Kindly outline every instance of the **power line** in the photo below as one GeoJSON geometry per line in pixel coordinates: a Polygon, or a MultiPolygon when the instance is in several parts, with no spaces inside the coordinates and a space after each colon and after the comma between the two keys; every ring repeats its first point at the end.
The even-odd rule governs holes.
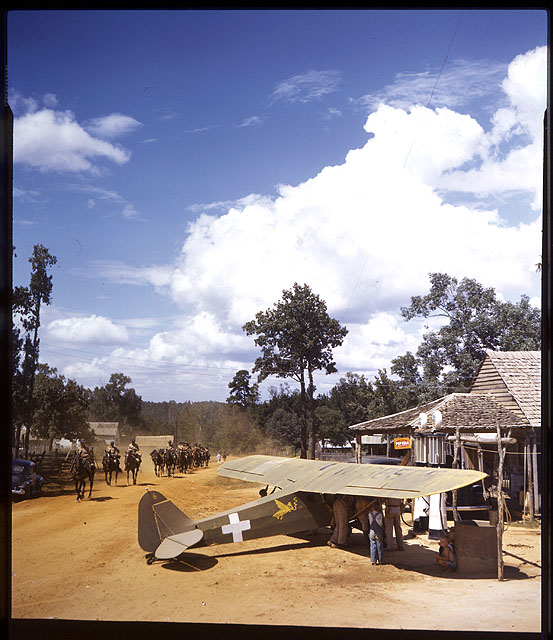
{"type": "MultiPolygon", "coordinates": [[[[430,104],[439,81],[440,81],[443,70],[447,62],[450,50],[455,38],[462,16],[462,11],[458,19],[448,45],[444,59],[442,62],[439,72],[425,107],[428,108],[430,104]]],[[[343,315],[347,314],[352,300],[365,269],[369,258],[369,252],[367,256],[356,282],[343,315]]],[[[404,162],[403,166],[404,168],[410,155],[416,140],[416,135],[414,136],[404,162]]]]}
{"type": "MultiPolygon", "coordinates": [[[[148,359],[139,360],[128,356],[115,356],[98,353],[97,352],[74,348],[54,345],[50,346],[46,345],[45,350],[62,349],[68,351],[73,351],[80,353],[91,355],[95,357],[101,358],[136,361],[164,365],[190,367],[194,367],[206,369],[227,370],[234,370],[234,367],[218,367],[211,365],[182,364],[171,362],[172,363],[148,359]]],[[[79,356],[67,353],[53,352],[62,355],[66,355],[70,357],[79,357],[79,356]]],[[[136,346],[134,347],[139,349],[141,348],[136,346]]]]}

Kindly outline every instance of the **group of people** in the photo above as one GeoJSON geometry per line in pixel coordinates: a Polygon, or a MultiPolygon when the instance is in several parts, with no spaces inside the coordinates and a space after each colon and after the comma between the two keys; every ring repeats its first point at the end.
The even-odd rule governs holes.
{"type": "MultiPolygon", "coordinates": [[[[118,471],[122,472],[120,465],[120,458],[121,456],[119,448],[115,445],[115,441],[112,440],[109,445],[105,450],[106,454],[111,456],[117,462],[118,471]]],[[[94,464],[95,462],[93,453],[85,441],[80,441],[80,445],[76,453],[83,459],[90,459],[94,464]]],[[[130,454],[134,455],[141,462],[141,455],[139,452],[139,446],[136,442],[135,438],[133,437],[130,442],[125,453],[125,461],[127,460],[127,456],[130,454]]]]}
{"type": "Polygon", "coordinates": [[[404,551],[403,538],[401,527],[401,514],[404,508],[401,500],[393,498],[384,499],[361,496],[339,495],[335,498],[333,505],[333,518],[335,526],[333,533],[327,544],[333,548],[347,546],[350,528],[349,523],[351,519],[358,518],[365,536],[369,540],[371,561],[373,565],[378,565],[383,563],[382,550],[394,550],[393,539],[394,532],[398,550],[404,551]]]}
{"type": "MultiPolygon", "coordinates": [[[[332,508],[333,512],[334,530],[328,544],[332,548],[347,546],[350,529],[350,521],[358,517],[363,533],[368,541],[370,549],[370,558],[372,565],[381,565],[383,561],[383,550],[392,551],[396,548],[400,551],[404,551],[404,544],[401,523],[401,516],[405,509],[404,501],[397,498],[377,498],[361,496],[343,495],[336,495],[332,508]]],[[[439,541],[440,548],[435,561],[447,571],[456,571],[457,563],[454,546],[448,536],[442,536],[439,541]]]]}

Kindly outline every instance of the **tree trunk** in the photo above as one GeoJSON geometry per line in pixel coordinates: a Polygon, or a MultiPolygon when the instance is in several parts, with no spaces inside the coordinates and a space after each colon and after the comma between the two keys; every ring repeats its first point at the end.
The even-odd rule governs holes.
{"type": "Polygon", "coordinates": [[[313,396],[314,392],[313,375],[311,367],[308,367],[309,386],[308,389],[309,413],[309,451],[308,458],[315,459],[316,444],[316,440],[317,432],[316,434],[315,412],[313,396]]]}
{"type": "Polygon", "coordinates": [[[300,447],[300,458],[307,458],[307,417],[306,396],[305,381],[304,370],[302,367],[300,379],[300,390],[301,412],[301,416],[300,447]]]}

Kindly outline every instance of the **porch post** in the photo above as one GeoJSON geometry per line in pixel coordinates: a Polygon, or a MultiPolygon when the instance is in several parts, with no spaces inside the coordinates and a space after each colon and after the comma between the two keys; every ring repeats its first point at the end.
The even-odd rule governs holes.
{"type": "Polygon", "coordinates": [[[496,422],[498,455],[498,477],[496,489],[497,493],[498,514],[498,518],[496,530],[497,534],[498,580],[502,581],[504,577],[504,567],[502,543],[503,537],[504,519],[503,488],[503,466],[505,451],[501,443],[501,430],[498,424],[496,422]]]}
{"type": "Polygon", "coordinates": [[[538,476],[537,453],[537,436],[533,434],[532,441],[532,460],[533,476],[534,498],[534,513],[540,513],[539,498],[539,483],[538,476]]]}
{"type": "Polygon", "coordinates": [[[360,434],[356,434],[356,462],[357,464],[361,464],[362,460],[362,434],[358,433],[360,434]]]}
{"type": "Polygon", "coordinates": [[[526,435],[525,450],[525,456],[527,459],[528,488],[528,492],[529,514],[530,520],[533,521],[535,517],[534,504],[534,488],[530,449],[531,449],[528,434],[526,435]]]}

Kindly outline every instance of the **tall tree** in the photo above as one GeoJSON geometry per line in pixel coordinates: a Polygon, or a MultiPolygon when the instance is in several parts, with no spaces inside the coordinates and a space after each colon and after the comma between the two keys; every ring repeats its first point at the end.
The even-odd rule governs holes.
{"type": "MultiPolygon", "coordinates": [[[[438,330],[425,333],[416,354],[416,360],[422,371],[423,380],[438,381],[445,392],[466,390],[475,375],[478,366],[484,357],[486,349],[501,350],[540,350],[541,336],[540,311],[531,306],[528,296],[523,295],[518,303],[504,302],[498,300],[494,289],[484,287],[474,279],[465,278],[458,282],[456,278],[442,273],[429,273],[431,286],[428,295],[412,297],[410,306],[401,308],[402,316],[407,320],[419,317],[443,317],[448,322],[438,330]]],[[[395,359],[394,366],[399,369],[404,369],[404,364],[395,359]]]]}
{"type": "Polygon", "coordinates": [[[41,304],[51,304],[52,278],[48,270],[57,263],[57,258],[49,253],[49,250],[42,245],[38,244],[33,247],[33,253],[29,260],[31,267],[30,283],[28,287],[14,286],[13,299],[14,329],[12,347],[14,351],[13,389],[14,423],[16,428],[15,439],[16,456],[20,446],[21,427],[25,424],[27,428],[25,434],[24,455],[28,455],[30,428],[33,421],[33,399],[34,383],[39,357],[39,336],[41,304]]]}
{"type": "Polygon", "coordinates": [[[133,380],[122,373],[112,373],[108,383],[103,387],[96,387],[92,393],[90,404],[89,416],[92,421],[117,421],[122,423],[125,430],[133,430],[141,426],[143,422],[142,413],[142,398],[138,396],[133,388],[126,388],[133,380]]]}
{"type": "Polygon", "coordinates": [[[327,314],[326,303],[305,284],[301,286],[295,283],[292,289],[283,291],[281,300],[274,304],[272,308],[257,313],[255,319],[245,324],[243,328],[247,335],[256,335],[255,344],[262,349],[262,356],[256,359],[253,371],[258,373],[258,380],[262,381],[271,375],[295,380],[299,383],[302,412],[301,421],[300,457],[307,458],[307,437],[309,421],[309,454],[312,459],[315,454],[316,432],[313,373],[318,370],[323,370],[328,374],[336,371],[335,363],[332,358],[332,349],[341,345],[348,331],[327,314]]]}
{"type": "Polygon", "coordinates": [[[239,370],[234,376],[232,381],[228,385],[230,390],[230,394],[226,401],[230,404],[239,406],[245,409],[247,409],[255,405],[259,399],[259,385],[254,383],[255,384],[250,385],[251,376],[247,370],[239,370]]]}
{"type": "Polygon", "coordinates": [[[88,439],[91,435],[87,420],[88,401],[90,392],[73,380],[57,374],[57,370],[44,364],[39,364],[36,371],[34,390],[34,411],[31,429],[37,437],[50,440],[48,448],[52,449],[54,439],[65,438],[70,440],[83,439],[88,439]]]}

